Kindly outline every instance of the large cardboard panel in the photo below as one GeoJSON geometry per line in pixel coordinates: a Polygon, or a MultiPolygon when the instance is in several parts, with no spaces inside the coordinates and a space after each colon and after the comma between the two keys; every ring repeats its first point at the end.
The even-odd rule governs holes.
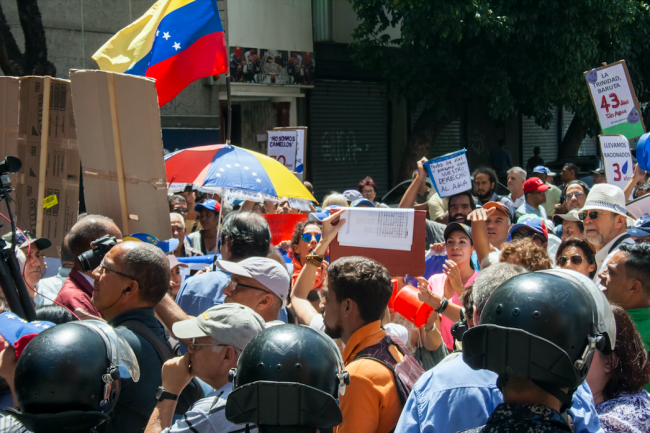
{"type": "Polygon", "coordinates": [[[154,80],[137,76],[92,70],[71,70],[72,92],[84,181],[84,194],[87,211],[108,216],[114,220],[125,234],[140,232],[148,233],[160,239],[171,238],[160,116],[154,80]],[[119,165],[116,156],[116,142],[121,150],[125,187],[128,222],[123,222],[118,177],[119,165]],[[110,92],[114,92],[115,105],[112,110],[110,92]]]}
{"type": "Polygon", "coordinates": [[[0,159],[4,159],[6,155],[16,156],[17,152],[16,144],[18,127],[19,87],[19,79],[15,77],[8,77],[2,76],[0,79],[0,159]]]}
{"type": "Polygon", "coordinates": [[[424,275],[425,269],[426,233],[425,221],[426,217],[426,211],[414,211],[414,232],[412,246],[410,251],[405,251],[382,249],[342,246],[338,242],[336,238],[330,243],[330,263],[342,257],[353,256],[363,256],[377,261],[383,265],[389,272],[391,276],[413,276],[415,277],[424,275]]]}
{"type": "Polygon", "coordinates": [[[37,225],[37,215],[39,204],[38,194],[39,180],[44,178],[43,198],[56,196],[58,204],[43,210],[42,236],[48,238],[53,246],[42,253],[49,257],[59,257],[60,246],[65,236],[76,221],[78,210],[80,161],[78,151],[69,80],[50,78],[50,88],[45,90],[45,77],[30,76],[19,78],[18,128],[16,152],[23,164],[17,176],[16,187],[16,219],[18,227],[30,230],[35,236],[39,229],[37,225]],[[47,148],[44,172],[41,172],[40,160],[42,151],[43,139],[45,132],[47,148]],[[44,109],[44,91],[49,91],[49,105],[44,109]],[[44,115],[47,115],[47,131],[44,130],[44,115]]]}

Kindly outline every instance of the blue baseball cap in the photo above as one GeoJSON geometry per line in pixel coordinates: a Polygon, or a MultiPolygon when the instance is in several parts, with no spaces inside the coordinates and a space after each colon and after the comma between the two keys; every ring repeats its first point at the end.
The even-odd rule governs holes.
{"type": "Polygon", "coordinates": [[[56,325],[48,321],[38,321],[28,322],[11,312],[0,313],[0,334],[14,349],[17,360],[24,348],[34,337],[44,330],[56,325]]]}
{"type": "Polygon", "coordinates": [[[627,230],[628,235],[638,238],[650,236],[650,214],[647,213],[637,220],[636,220],[633,226],[627,230]]]}
{"type": "Polygon", "coordinates": [[[644,134],[638,139],[637,143],[636,152],[636,156],[637,162],[640,168],[646,171],[650,171],[650,146],[647,146],[647,142],[650,132],[644,134]]]}
{"type": "Polygon", "coordinates": [[[542,165],[535,167],[532,172],[535,173],[549,174],[549,170],[544,166],[540,166],[542,165]]]}
{"type": "Polygon", "coordinates": [[[160,241],[155,237],[151,235],[144,233],[136,233],[125,236],[122,241],[129,241],[144,242],[158,247],[166,254],[173,252],[177,248],[179,244],[179,240],[174,238],[164,241],[160,241]]]}
{"type": "Polygon", "coordinates": [[[347,202],[352,202],[358,199],[362,199],[362,195],[359,191],[355,190],[347,190],[343,192],[344,197],[349,201],[347,202]]]}
{"type": "Polygon", "coordinates": [[[375,205],[370,201],[364,198],[362,198],[356,200],[352,202],[350,206],[354,208],[355,207],[370,207],[375,208],[375,205]]]}
{"type": "MultiPolygon", "coordinates": [[[[44,250],[48,248],[52,245],[50,240],[43,238],[36,238],[29,230],[25,230],[21,233],[17,228],[16,233],[16,242],[19,248],[25,248],[31,244],[35,245],[39,250],[44,250]]],[[[12,239],[12,235],[11,231],[1,237],[9,244],[11,244],[12,239]]]]}
{"type": "Polygon", "coordinates": [[[203,208],[217,212],[217,213],[220,212],[220,203],[213,199],[208,199],[201,203],[197,203],[194,208],[195,211],[199,211],[202,207],[203,208]]]}
{"type": "Polygon", "coordinates": [[[531,229],[544,236],[547,241],[548,239],[548,231],[544,222],[536,216],[524,215],[520,217],[516,224],[515,224],[510,228],[509,232],[510,236],[520,228],[525,226],[531,229]]]}
{"type": "Polygon", "coordinates": [[[332,205],[327,207],[320,212],[314,212],[309,214],[308,218],[309,220],[313,220],[322,221],[330,215],[332,210],[338,209],[342,207],[338,205],[332,205]]]}

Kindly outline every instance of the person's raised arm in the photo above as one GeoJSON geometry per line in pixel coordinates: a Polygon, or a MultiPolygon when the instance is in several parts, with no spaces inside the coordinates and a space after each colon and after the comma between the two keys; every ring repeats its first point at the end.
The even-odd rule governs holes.
{"type": "Polygon", "coordinates": [[[646,171],[642,169],[636,164],[634,168],[634,171],[633,175],[623,190],[626,202],[630,201],[630,197],[631,197],[636,186],[638,182],[645,179],[646,171]]]}
{"type": "Polygon", "coordinates": [[[171,296],[165,295],[161,301],[155,306],[155,311],[157,316],[163,323],[171,335],[175,338],[172,331],[173,324],[177,322],[187,320],[192,318],[192,316],[187,315],[175,302],[171,296]]]}
{"type": "Polygon", "coordinates": [[[492,250],[491,246],[488,239],[488,235],[486,227],[486,221],[489,215],[491,215],[495,210],[495,208],[486,209],[482,208],[478,208],[471,212],[467,217],[469,221],[472,221],[472,239],[479,263],[482,263],[483,258],[487,256],[492,250]]]}
{"type": "Polygon", "coordinates": [[[424,156],[420,161],[417,162],[417,174],[415,179],[411,183],[409,187],[403,196],[400,202],[398,207],[407,209],[414,208],[416,201],[418,192],[422,183],[424,183],[426,179],[426,172],[424,168],[423,163],[427,162],[427,160],[424,156]]]}
{"type": "Polygon", "coordinates": [[[257,202],[246,200],[240,205],[240,209],[237,211],[241,212],[252,211],[256,203],[257,202]]]}
{"type": "MultiPolygon", "coordinates": [[[[192,378],[190,371],[190,354],[188,352],[183,356],[170,359],[163,364],[162,371],[162,386],[166,392],[179,396],[185,387],[188,385],[192,378]]],[[[165,399],[157,403],[146,427],[145,433],[159,433],[172,425],[174,413],[177,405],[177,400],[169,399],[165,399]]]]}
{"type": "MultiPolygon", "coordinates": [[[[312,289],[314,284],[314,280],[318,267],[312,261],[307,260],[297,279],[292,291],[291,302],[299,322],[301,324],[309,325],[315,316],[319,314],[312,304],[307,298],[308,294],[312,289]]],[[[340,216],[346,209],[339,209],[322,221],[322,236],[320,241],[313,251],[314,256],[324,257],[330,244],[346,221],[340,219],[340,216]]]]}

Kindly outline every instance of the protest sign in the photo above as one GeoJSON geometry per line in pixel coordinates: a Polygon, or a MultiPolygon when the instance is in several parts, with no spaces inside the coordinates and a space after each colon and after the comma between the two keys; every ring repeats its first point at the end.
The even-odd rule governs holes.
{"type": "Polygon", "coordinates": [[[607,181],[607,183],[620,187],[623,190],[632,176],[634,169],[628,140],[622,135],[599,135],[599,137],[607,181]]]}
{"type": "Polygon", "coordinates": [[[471,177],[466,155],[466,149],[441,156],[432,160],[427,161],[424,165],[438,194],[442,198],[447,197],[465,191],[472,189],[471,177]]]}
{"type": "Polygon", "coordinates": [[[305,165],[306,155],[307,133],[307,127],[276,127],[273,131],[296,131],[297,135],[296,155],[296,159],[295,168],[294,172],[298,174],[298,178],[302,181],[306,180],[305,179],[305,165]]]}
{"type": "Polygon", "coordinates": [[[341,246],[351,246],[395,250],[410,251],[413,243],[414,209],[392,209],[364,208],[346,208],[341,216],[346,222],[345,226],[338,232],[337,239],[341,246]]]}
{"type": "Polygon", "coordinates": [[[639,137],[646,131],[639,104],[624,60],[616,62],[584,73],[589,92],[600,123],[601,128],[604,134],[609,135],[621,134],[628,139],[633,139],[639,137]]]}
{"type": "Polygon", "coordinates": [[[291,171],[295,171],[296,165],[297,137],[297,131],[274,131],[268,131],[267,154],[270,157],[275,159],[291,171]]]}
{"type": "Polygon", "coordinates": [[[262,216],[267,220],[272,236],[271,244],[275,246],[284,241],[291,240],[297,224],[306,220],[308,215],[302,214],[266,214],[262,216]]]}
{"type": "Polygon", "coordinates": [[[634,218],[639,219],[645,214],[650,214],[650,194],[645,195],[631,201],[626,204],[626,208],[629,214],[631,214],[634,218]]]}

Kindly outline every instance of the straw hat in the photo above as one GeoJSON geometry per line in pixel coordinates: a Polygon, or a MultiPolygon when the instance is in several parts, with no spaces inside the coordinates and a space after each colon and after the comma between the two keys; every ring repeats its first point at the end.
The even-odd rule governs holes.
{"type": "Polygon", "coordinates": [[[623,192],[619,187],[608,184],[598,184],[593,186],[588,195],[584,206],[580,211],[599,210],[609,211],[623,216],[627,216],[627,212],[625,206],[625,197],[623,192]]]}

